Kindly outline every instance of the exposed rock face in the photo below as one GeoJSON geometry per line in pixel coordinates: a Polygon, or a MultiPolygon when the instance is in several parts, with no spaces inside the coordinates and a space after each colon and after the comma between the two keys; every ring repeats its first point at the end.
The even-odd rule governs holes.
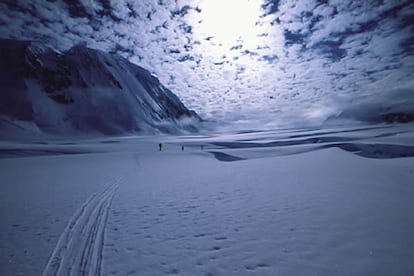
{"type": "Polygon", "coordinates": [[[14,120],[33,121],[42,130],[54,133],[89,132],[94,131],[109,134],[133,133],[176,132],[182,130],[195,131],[200,118],[195,112],[188,110],[178,98],[145,69],[131,63],[124,58],[88,48],[84,45],[78,45],[64,53],[59,53],[36,42],[9,40],[0,40],[0,114],[14,120]]]}
{"type": "Polygon", "coordinates": [[[414,114],[407,113],[403,112],[393,112],[395,113],[390,113],[384,114],[380,117],[386,122],[390,122],[391,123],[395,122],[404,123],[413,122],[414,120],[414,114]]]}

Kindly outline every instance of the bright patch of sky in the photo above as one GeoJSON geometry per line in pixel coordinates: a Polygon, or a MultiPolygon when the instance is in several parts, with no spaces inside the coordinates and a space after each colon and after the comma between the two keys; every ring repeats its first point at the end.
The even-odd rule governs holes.
{"type": "Polygon", "coordinates": [[[337,115],[350,106],[371,97],[385,104],[403,91],[409,102],[414,98],[414,4],[411,0],[389,1],[372,0],[362,1],[313,0],[299,1],[275,0],[154,0],[131,1],[89,0],[24,1],[20,0],[0,2],[0,37],[20,39],[38,39],[62,51],[80,42],[86,42],[89,47],[119,54],[156,74],[164,84],[180,97],[187,106],[197,111],[201,116],[222,121],[238,121],[243,122],[260,121],[276,125],[288,123],[306,124],[319,123],[328,117],[337,115]]]}

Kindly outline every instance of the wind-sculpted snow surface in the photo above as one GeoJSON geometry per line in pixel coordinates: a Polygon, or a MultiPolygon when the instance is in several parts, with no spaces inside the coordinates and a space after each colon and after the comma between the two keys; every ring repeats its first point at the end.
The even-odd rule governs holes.
{"type": "Polygon", "coordinates": [[[199,118],[196,113],[187,109],[178,98],[146,70],[129,62],[123,58],[87,48],[84,44],[76,46],[64,53],[58,53],[38,43],[32,42],[9,40],[0,40],[0,114],[13,121],[27,121],[34,122],[39,129],[51,133],[66,134],[88,132],[99,132],[105,134],[171,132],[177,132],[181,130],[192,131],[196,130],[199,118]]]}
{"type": "MultiPolygon", "coordinates": [[[[273,156],[279,156],[290,155],[319,150],[333,148],[338,148],[362,157],[378,159],[385,159],[409,157],[414,157],[414,145],[410,144],[388,143],[387,138],[391,138],[407,133],[411,133],[411,125],[406,128],[402,127],[397,131],[392,127],[383,125],[379,127],[361,128],[331,131],[317,130],[307,130],[304,134],[286,135],[279,135],[278,139],[269,141],[255,138],[249,139],[244,138],[231,141],[226,140],[208,139],[202,140],[210,145],[207,149],[217,160],[227,162],[238,161],[255,158],[265,158],[273,156]]],[[[267,139],[274,138],[268,135],[267,139]]],[[[189,146],[194,145],[189,142],[189,146]]],[[[263,132],[265,136],[268,133],[263,132]]]]}
{"type": "Polygon", "coordinates": [[[9,152],[0,159],[0,251],[0,275],[104,275],[183,275],[249,276],[300,275],[412,275],[414,271],[414,224],[413,209],[414,185],[414,129],[411,124],[327,129],[311,129],[215,134],[200,136],[115,137],[84,140],[52,140],[27,143],[0,143],[0,150],[20,149],[18,156],[9,152]]]}

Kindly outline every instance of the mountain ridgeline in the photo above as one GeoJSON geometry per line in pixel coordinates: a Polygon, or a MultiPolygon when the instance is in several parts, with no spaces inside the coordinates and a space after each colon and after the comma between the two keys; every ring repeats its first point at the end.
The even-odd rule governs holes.
{"type": "Polygon", "coordinates": [[[87,133],[95,132],[106,134],[145,133],[178,133],[182,131],[196,131],[201,118],[193,111],[188,110],[176,95],[162,85],[157,78],[152,75],[146,70],[130,62],[124,58],[88,48],[84,45],[78,45],[63,53],[59,53],[37,42],[10,40],[0,39],[0,115],[2,119],[13,123],[26,122],[34,123],[38,129],[44,132],[56,134],[87,133]]]}

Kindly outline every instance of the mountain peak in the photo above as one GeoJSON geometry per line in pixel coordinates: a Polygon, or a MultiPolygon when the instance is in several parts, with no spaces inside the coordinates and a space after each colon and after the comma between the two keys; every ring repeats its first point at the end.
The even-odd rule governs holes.
{"type": "Polygon", "coordinates": [[[32,121],[42,130],[53,133],[98,132],[108,134],[169,132],[194,131],[200,119],[196,113],[187,109],[179,99],[169,90],[160,83],[158,79],[145,69],[131,63],[126,59],[86,47],[86,44],[79,44],[64,53],[57,52],[37,42],[9,40],[0,40],[0,84],[3,88],[0,94],[0,114],[12,119],[32,121]]]}

